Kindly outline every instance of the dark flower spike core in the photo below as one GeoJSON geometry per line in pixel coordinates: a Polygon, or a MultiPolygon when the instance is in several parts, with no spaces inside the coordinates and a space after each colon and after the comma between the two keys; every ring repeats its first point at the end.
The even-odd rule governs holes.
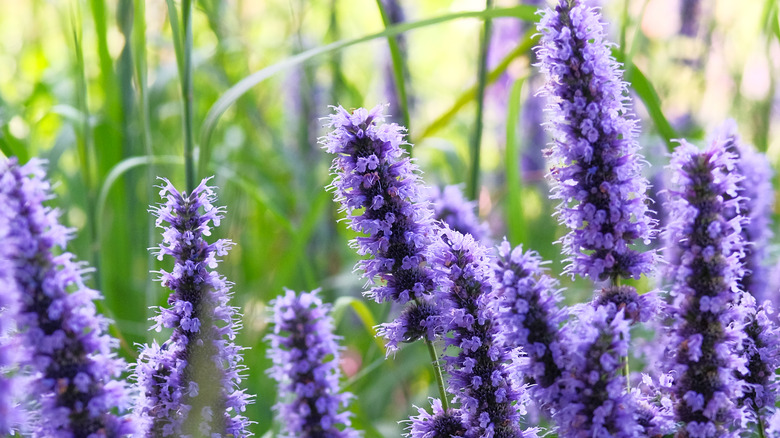
{"type": "Polygon", "coordinates": [[[576,309],[578,320],[563,327],[562,340],[567,347],[566,366],[560,382],[561,392],[557,410],[552,418],[558,426],[558,436],[565,438],[578,438],[608,436],[620,438],[639,437],[643,429],[638,420],[638,405],[626,389],[626,379],[622,374],[622,358],[627,357],[629,338],[629,321],[624,318],[624,312],[618,312],[612,302],[604,306],[581,305],[576,309]]]}
{"type": "Polygon", "coordinates": [[[161,307],[155,321],[154,329],[173,329],[171,338],[160,345],[155,342],[142,348],[134,375],[140,395],[135,412],[145,437],[161,437],[190,435],[215,437],[245,437],[253,435],[247,430],[249,422],[243,413],[247,404],[252,402],[252,397],[239,388],[243,379],[242,348],[232,342],[241,326],[239,314],[229,303],[232,284],[214,270],[219,263],[217,257],[226,255],[233,242],[222,239],[210,244],[203,239],[211,234],[211,226],[218,226],[225,210],[212,204],[217,200],[206,178],[189,194],[178,191],[164,178],[160,194],[166,202],[150,210],[157,216],[156,226],[166,229],[156,257],[170,256],[176,261],[171,272],[160,271],[161,284],[171,290],[167,307],[161,307]]]}
{"type": "Polygon", "coordinates": [[[735,403],[743,394],[744,383],[735,377],[736,372],[747,373],[745,360],[738,352],[745,336],[740,324],[744,317],[744,308],[737,305],[738,280],[743,271],[741,264],[743,242],[740,233],[744,220],[742,216],[727,217],[727,213],[738,207],[737,189],[741,178],[735,171],[735,156],[726,150],[724,142],[717,139],[703,152],[684,141],[675,149],[670,166],[674,173],[670,216],[672,220],[666,231],[667,245],[677,245],[677,261],[670,266],[668,277],[672,280],[671,289],[672,302],[668,312],[673,321],[668,344],[672,353],[668,367],[676,378],[672,390],[676,399],[675,417],[682,424],[681,435],[693,438],[707,438],[739,435],[732,427],[742,424],[743,412],[735,403]]]}
{"type": "Polygon", "coordinates": [[[743,143],[738,135],[736,123],[732,120],[727,120],[715,134],[716,141],[723,141],[727,151],[736,155],[736,171],[745,178],[737,183],[740,200],[738,208],[727,212],[729,218],[739,214],[748,219],[742,228],[741,233],[744,241],[742,262],[745,271],[739,281],[740,289],[752,294],[758,302],[775,297],[769,294],[767,282],[768,272],[765,264],[768,243],[773,235],[770,229],[771,215],[774,202],[774,191],[771,183],[773,172],[766,156],[749,145],[743,143]]]}
{"type": "Polygon", "coordinates": [[[660,305],[660,301],[656,293],[652,292],[641,295],[638,294],[635,287],[627,285],[610,285],[602,289],[596,295],[592,301],[593,306],[606,306],[610,303],[615,305],[607,308],[610,313],[610,317],[614,317],[614,311],[625,312],[625,319],[627,319],[633,324],[640,322],[649,322],[656,314],[660,305]]]}
{"type": "Polygon", "coordinates": [[[437,399],[431,399],[432,413],[428,413],[424,408],[418,408],[418,415],[410,417],[408,431],[404,436],[411,438],[460,438],[465,436],[466,430],[463,424],[462,415],[459,410],[452,408],[446,411],[443,409],[441,400],[437,399]]]}
{"type": "MultiPolygon", "coordinates": [[[[383,123],[382,105],[369,110],[360,108],[350,112],[341,107],[335,108],[335,113],[327,118],[327,125],[333,130],[320,141],[328,152],[335,155],[331,169],[335,177],[331,186],[335,193],[335,200],[340,203],[350,222],[350,229],[366,234],[350,242],[360,255],[371,257],[360,261],[357,266],[373,287],[365,294],[377,302],[393,301],[400,304],[416,301],[420,304],[428,298],[435,288],[434,273],[428,263],[427,250],[435,234],[431,211],[424,196],[417,166],[412,163],[401,146],[405,144],[403,128],[395,124],[383,123]]],[[[409,321],[398,320],[379,330],[387,339],[388,354],[396,350],[398,343],[411,340],[412,336],[404,331],[409,321]]],[[[431,332],[416,330],[414,335],[431,332]]]]}
{"type": "Polygon", "coordinates": [[[568,309],[562,309],[557,306],[562,300],[557,281],[545,273],[542,267],[543,261],[535,251],[523,251],[522,245],[511,249],[509,242],[505,240],[498,247],[498,259],[495,264],[496,294],[499,300],[497,319],[501,341],[507,348],[514,349],[520,348],[526,355],[519,368],[520,373],[530,383],[536,384],[529,388],[532,400],[545,409],[552,409],[558,398],[558,382],[564,366],[562,362],[559,327],[569,316],[568,309]]]}
{"type": "Polygon", "coordinates": [[[636,279],[653,270],[655,255],[653,251],[641,252],[631,247],[638,241],[648,244],[655,234],[655,222],[648,214],[646,191],[648,183],[641,175],[642,158],[638,153],[636,118],[628,115],[630,111],[628,97],[618,64],[611,56],[597,9],[588,6],[584,0],[561,0],[554,10],[546,9],[538,26],[541,36],[540,46],[536,49],[540,67],[548,82],[541,92],[549,98],[550,127],[554,141],[550,153],[553,164],[550,174],[555,183],[552,198],[560,200],[557,212],[559,222],[571,229],[561,240],[568,263],[565,273],[599,280],[619,277],[636,279]]]}
{"type": "Polygon", "coordinates": [[[467,200],[463,193],[461,185],[449,185],[441,188],[435,187],[431,187],[428,191],[428,200],[434,211],[434,218],[446,224],[452,229],[460,232],[463,234],[471,234],[475,240],[484,242],[490,236],[490,231],[487,224],[480,221],[475,212],[476,202],[467,200]]]}
{"type": "Polygon", "coordinates": [[[273,364],[268,373],[279,385],[279,401],[275,407],[279,421],[283,426],[282,436],[292,438],[353,438],[361,436],[351,426],[349,411],[338,412],[346,408],[352,394],[339,392],[339,359],[341,349],[338,344],[338,338],[333,333],[334,328],[329,305],[322,302],[317,291],[296,293],[287,289],[284,294],[271,301],[273,308],[273,332],[267,336],[271,346],[267,353],[273,364]]]}
{"type": "Polygon", "coordinates": [[[441,270],[443,289],[441,296],[447,310],[442,319],[445,332],[452,332],[452,337],[446,337],[446,347],[458,347],[457,356],[444,355],[444,359],[450,375],[448,390],[455,395],[455,402],[460,404],[467,437],[525,438],[537,436],[535,429],[521,430],[519,425],[520,410],[524,410],[525,395],[511,378],[509,364],[509,349],[503,344],[498,332],[495,304],[497,297],[493,289],[495,282],[492,270],[492,262],[487,248],[475,241],[471,235],[464,235],[445,226],[433,248],[433,263],[441,270]]]}
{"type": "Polygon", "coordinates": [[[118,379],[126,364],[112,352],[119,343],[107,334],[109,321],[96,312],[94,300],[101,298],[99,292],[88,288],[84,283],[83,276],[87,269],[84,264],[74,261],[74,255],[65,251],[73,232],[58,223],[59,212],[42,204],[53,197],[41,161],[33,160],[22,166],[11,158],[0,165],[0,197],[3,203],[3,226],[7,226],[8,239],[4,241],[11,248],[8,261],[13,273],[13,286],[20,293],[16,326],[23,345],[30,346],[19,359],[21,368],[32,371],[31,381],[25,389],[41,405],[31,428],[32,436],[52,438],[84,438],[121,437],[134,433],[133,423],[123,414],[131,403],[124,381],[118,379]]]}

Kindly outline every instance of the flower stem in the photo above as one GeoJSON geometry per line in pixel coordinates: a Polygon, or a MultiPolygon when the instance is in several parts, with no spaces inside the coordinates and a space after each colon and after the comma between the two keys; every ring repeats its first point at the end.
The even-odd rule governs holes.
{"type": "Polygon", "coordinates": [[[764,429],[765,428],[762,416],[760,415],[760,411],[759,413],[757,408],[756,410],[756,414],[758,421],[757,427],[758,431],[759,438],[765,438],[765,434],[764,429]]]}
{"type": "Polygon", "coordinates": [[[442,374],[441,369],[433,341],[425,339],[429,354],[431,358],[435,376],[439,390],[441,400],[443,409],[446,411],[449,409],[449,405],[448,400],[446,393],[442,374]]]}
{"type": "Polygon", "coordinates": [[[195,172],[193,152],[194,151],[193,136],[193,95],[192,72],[192,47],[193,43],[192,28],[192,0],[184,0],[182,3],[182,25],[184,29],[183,52],[183,68],[181,72],[181,83],[183,103],[183,119],[185,143],[184,147],[185,169],[186,187],[189,194],[195,187],[195,172]]]}
{"type": "MultiPolygon", "coordinates": [[[[480,148],[482,136],[483,124],[483,116],[485,88],[487,80],[487,54],[490,40],[492,20],[489,17],[485,19],[480,46],[478,71],[477,92],[477,106],[475,127],[472,140],[471,149],[471,171],[468,189],[468,198],[476,201],[479,191],[480,148]]],[[[485,10],[491,9],[493,4],[493,0],[486,0],[485,10]]]]}

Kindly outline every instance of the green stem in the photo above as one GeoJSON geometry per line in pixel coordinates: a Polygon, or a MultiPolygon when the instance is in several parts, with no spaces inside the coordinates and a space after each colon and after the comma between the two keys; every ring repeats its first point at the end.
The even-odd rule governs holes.
{"type": "MultiPolygon", "coordinates": [[[[400,49],[398,41],[399,36],[388,36],[387,38],[391,56],[394,80],[396,87],[397,97],[401,112],[403,124],[407,129],[410,129],[410,118],[405,80],[403,55],[400,49]]],[[[385,29],[394,25],[388,12],[382,0],[376,0],[377,6],[380,12],[385,29]]],[[[412,152],[410,147],[408,151],[412,152]]]]}
{"type": "Polygon", "coordinates": [[[192,125],[193,115],[192,55],[193,36],[192,35],[192,0],[183,0],[182,5],[182,23],[184,30],[183,53],[183,68],[181,72],[181,84],[183,103],[183,117],[185,144],[184,143],[185,174],[187,191],[190,193],[195,189],[195,179],[193,129],[192,125]]]}
{"type": "Polygon", "coordinates": [[[425,339],[429,354],[431,358],[435,376],[439,390],[441,400],[443,409],[446,411],[449,409],[449,405],[448,400],[445,389],[441,368],[439,364],[439,360],[432,340],[425,339]]]}
{"type": "MultiPolygon", "coordinates": [[[[471,148],[472,149],[471,158],[472,163],[468,197],[473,200],[477,198],[479,183],[480,153],[481,142],[483,126],[482,122],[484,107],[484,97],[487,75],[487,55],[491,32],[492,22],[491,18],[485,18],[480,48],[478,71],[477,104],[475,127],[471,148]]],[[[493,0],[486,0],[486,5],[485,9],[488,10],[492,8],[493,0]]]]}
{"type": "Polygon", "coordinates": [[[763,419],[757,409],[756,411],[756,415],[758,420],[758,424],[757,425],[759,438],[765,438],[765,434],[764,430],[765,426],[764,425],[763,419]]]}

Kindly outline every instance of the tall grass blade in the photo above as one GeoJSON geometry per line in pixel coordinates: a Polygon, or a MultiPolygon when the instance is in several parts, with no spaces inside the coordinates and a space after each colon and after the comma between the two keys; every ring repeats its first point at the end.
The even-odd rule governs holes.
{"type": "MultiPolygon", "coordinates": [[[[485,18],[479,52],[478,67],[477,92],[477,106],[475,124],[471,144],[471,166],[470,177],[467,188],[467,196],[471,199],[476,199],[479,191],[480,158],[481,152],[481,144],[483,127],[484,95],[486,84],[487,58],[491,36],[492,22],[491,18],[485,18]]],[[[486,5],[485,10],[492,9],[493,0],[486,0],[486,5]]]]}
{"type": "Polygon", "coordinates": [[[520,171],[521,161],[519,138],[517,130],[521,107],[521,92],[526,79],[522,78],[514,81],[511,87],[507,110],[506,127],[506,151],[505,166],[507,191],[506,220],[509,239],[513,246],[522,243],[526,243],[526,226],[522,204],[523,184],[520,171]]]}
{"type": "Polygon", "coordinates": [[[224,112],[241,97],[258,84],[275,75],[319,56],[333,53],[351,46],[381,38],[391,37],[410,30],[431,26],[454,20],[468,18],[476,18],[483,19],[501,17],[514,17],[532,22],[537,19],[536,13],[537,7],[523,5],[514,7],[479,11],[469,11],[453,13],[427,19],[399,24],[388,28],[383,31],[368,35],[351,39],[342,40],[320,47],[308,50],[287,58],[278,63],[262,69],[244,78],[222,94],[209,110],[202,125],[200,133],[200,154],[199,161],[202,169],[210,155],[210,141],[217,123],[224,112]]]}

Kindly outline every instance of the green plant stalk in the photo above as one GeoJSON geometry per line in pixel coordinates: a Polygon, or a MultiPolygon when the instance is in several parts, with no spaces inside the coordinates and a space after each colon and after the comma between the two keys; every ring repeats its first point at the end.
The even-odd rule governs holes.
{"type": "Polygon", "coordinates": [[[506,221],[510,239],[515,244],[526,242],[526,235],[524,215],[521,199],[523,187],[520,171],[520,146],[517,131],[521,102],[521,92],[526,78],[522,78],[515,81],[512,85],[510,92],[506,121],[506,150],[505,169],[507,185],[506,221]]]}
{"type": "MultiPolygon", "coordinates": [[[[402,114],[403,125],[410,131],[410,118],[404,72],[404,60],[398,43],[397,36],[390,36],[387,38],[391,56],[394,80],[396,87],[397,96],[402,114]]],[[[393,24],[382,0],[376,0],[377,6],[380,12],[383,23],[386,29],[392,26],[393,24]]],[[[411,153],[411,149],[409,146],[407,151],[411,153]]]]}
{"type": "Polygon", "coordinates": [[[756,414],[758,421],[757,427],[758,431],[759,438],[765,438],[765,434],[764,430],[765,428],[763,419],[757,409],[756,410],[756,414]]]}
{"type": "Polygon", "coordinates": [[[441,369],[433,341],[426,339],[425,338],[425,342],[430,356],[432,361],[432,365],[434,369],[434,374],[438,387],[443,409],[446,411],[449,409],[449,405],[444,383],[441,369]]]}
{"type": "MultiPolygon", "coordinates": [[[[134,16],[133,35],[135,78],[137,86],[139,126],[142,132],[140,139],[145,155],[149,157],[154,157],[150,127],[150,108],[148,92],[146,46],[145,2],[134,2],[134,16]]],[[[147,276],[145,283],[145,306],[147,318],[153,316],[152,306],[156,305],[158,293],[151,276],[147,276]]],[[[151,203],[155,195],[154,187],[156,170],[154,160],[150,160],[147,171],[146,190],[147,201],[151,203]]],[[[153,219],[150,214],[147,219],[147,247],[152,248],[156,241],[156,232],[153,219]]],[[[154,270],[154,263],[153,258],[147,256],[147,270],[150,272],[154,270]]]]}
{"type": "MultiPolygon", "coordinates": [[[[477,107],[475,124],[473,136],[471,144],[471,167],[470,178],[468,188],[468,197],[473,200],[477,199],[479,188],[479,183],[481,144],[483,125],[484,98],[487,76],[487,54],[491,36],[492,22],[491,18],[485,18],[480,47],[478,68],[477,91],[477,107]]],[[[486,0],[485,10],[492,9],[493,0],[486,0]]],[[[478,203],[475,209],[478,210],[478,203]]]]}
{"type": "Polygon", "coordinates": [[[94,144],[91,130],[88,103],[88,95],[82,41],[82,30],[79,19],[79,10],[71,10],[72,34],[77,65],[76,77],[76,105],[82,115],[81,138],[77,143],[77,149],[83,182],[86,189],[86,205],[87,227],[89,238],[90,257],[92,265],[99,274],[94,276],[95,288],[101,291],[101,286],[99,246],[99,236],[97,226],[95,203],[96,205],[95,181],[94,144]]]}
{"type": "Polygon", "coordinates": [[[183,105],[183,119],[185,143],[184,146],[186,188],[190,194],[196,187],[195,183],[196,179],[194,161],[193,122],[193,96],[192,73],[192,48],[193,44],[192,25],[192,0],[183,0],[182,5],[182,23],[184,30],[183,53],[183,66],[181,78],[181,82],[183,105]]]}

